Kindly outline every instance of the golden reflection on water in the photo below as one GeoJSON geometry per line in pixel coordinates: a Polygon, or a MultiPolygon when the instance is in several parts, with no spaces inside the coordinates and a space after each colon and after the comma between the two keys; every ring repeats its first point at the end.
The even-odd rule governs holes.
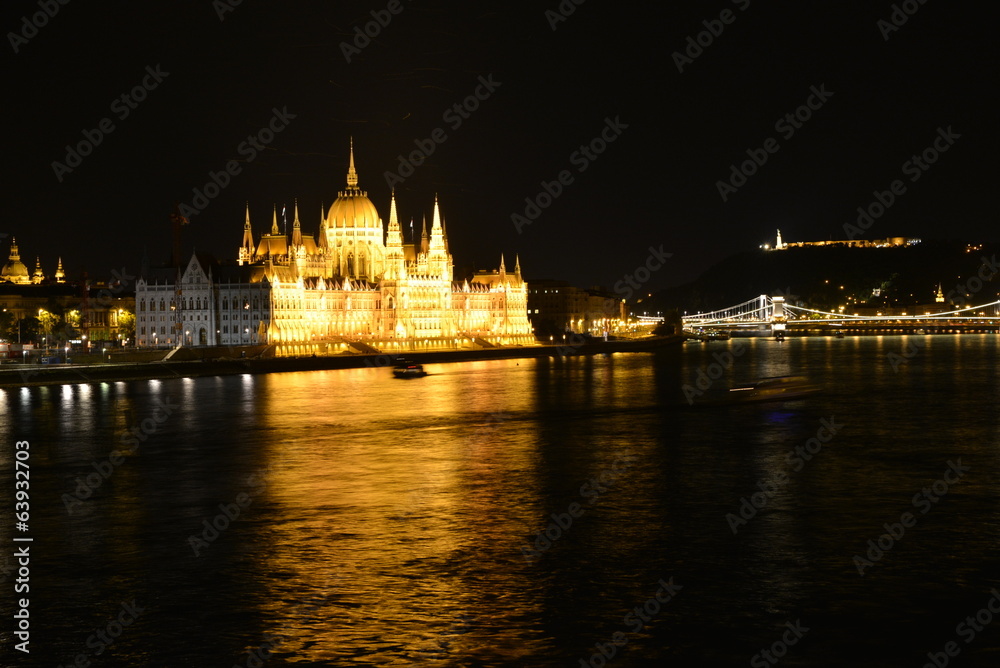
{"type": "Polygon", "coordinates": [[[273,590],[266,595],[275,627],[291,633],[279,651],[314,660],[329,660],[349,654],[380,654],[414,662],[457,653],[470,657],[487,648],[508,647],[512,656],[531,651],[532,635],[518,619],[535,614],[536,601],[522,595],[523,566],[511,540],[535,521],[528,510],[537,505],[536,492],[519,484],[532,464],[536,444],[530,429],[516,428],[535,407],[534,379],[522,362],[427,366],[429,377],[405,381],[392,378],[384,368],[273,376],[261,380],[260,428],[277,436],[269,442],[266,500],[271,523],[259,557],[266,567],[289,575],[269,582],[273,590]],[[303,605],[296,606],[295,599],[310,591],[303,605]]]}

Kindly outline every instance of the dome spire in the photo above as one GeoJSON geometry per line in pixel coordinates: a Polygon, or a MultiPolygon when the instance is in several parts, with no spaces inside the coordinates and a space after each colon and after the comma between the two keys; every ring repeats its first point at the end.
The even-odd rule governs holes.
{"type": "Polygon", "coordinates": [[[350,154],[349,169],[347,175],[347,183],[348,189],[357,189],[358,185],[358,176],[355,167],[353,151],[353,137],[350,138],[350,154]]]}

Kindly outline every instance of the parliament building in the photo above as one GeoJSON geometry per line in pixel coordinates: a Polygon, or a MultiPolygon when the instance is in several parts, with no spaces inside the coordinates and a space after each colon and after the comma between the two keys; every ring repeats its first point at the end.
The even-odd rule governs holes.
{"type": "Polygon", "coordinates": [[[388,229],[365,191],[360,189],[351,146],[346,185],[328,211],[322,212],[317,236],[303,232],[296,203],[291,235],[280,232],[275,209],[269,233],[253,238],[248,206],[236,266],[224,266],[196,254],[172,276],[147,272],[136,283],[136,338],[138,345],[152,347],[210,345],[234,346],[272,344],[277,355],[383,352],[530,344],[535,341],[527,315],[527,284],[523,281],[519,260],[509,272],[501,255],[499,269],[456,278],[445,227],[436,196],[429,235],[425,219],[420,239],[405,244],[397,215],[394,193],[389,201],[388,229]]]}

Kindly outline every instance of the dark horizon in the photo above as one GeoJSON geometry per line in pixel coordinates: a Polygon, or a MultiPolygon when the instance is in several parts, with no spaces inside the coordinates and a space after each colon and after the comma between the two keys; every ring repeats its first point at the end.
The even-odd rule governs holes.
{"type": "Polygon", "coordinates": [[[270,227],[272,206],[287,206],[289,229],[296,198],[305,234],[317,232],[320,203],[328,207],[344,185],[351,137],[360,183],[387,224],[390,186],[395,187],[401,225],[414,218],[416,233],[438,194],[456,266],[492,267],[518,253],[525,274],[609,288],[661,246],[672,256],[645,284],[651,290],[687,282],[721,259],[771,241],[777,227],[788,241],[845,237],[844,226],[899,181],[899,193],[863,237],[905,236],[990,241],[996,134],[991,112],[993,66],[987,24],[969,8],[926,3],[892,29],[893,4],[782,7],[740,0],[622,12],[620,7],[585,2],[563,17],[556,2],[527,12],[502,3],[305,3],[289,7],[243,3],[224,12],[209,3],[102,6],[63,5],[28,39],[12,38],[40,8],[36,1],[4,6],[10,88],[18,93],[10,113],[11,138],[3,175],[10,191],[8,220],[0,230],[17,237],[24,262],[32,269],[37,255],[50,276],[60,255],[71,278],[85,268],[94,277],[137,266],[145,248],[154,265],[170,257],[170,213],[234,161],[239,170],[185,229],[186,244],[227,260],[236,254],[248,201],[255,235],[270,227]],[[952,140],[927,169],[905,165],[950,130],[952,140]],[[98,134],[101,142],[69,172],[66,148],[98,134]],[[547,193],[559,192],[529,225],[511,219],[547,193]],[[430,155],[408,175],[397,158],[423,146],[430,155]],[[384,23],[367,45],[355,32],[381,17],[384,23]],[[278,116],[282,126],[265,146],[259,134],[278,116]],[[589,155],[580,147],[603,135],[607,148],[589,155]],[[756,158],[743,183],[731,167],[756,158]]]}

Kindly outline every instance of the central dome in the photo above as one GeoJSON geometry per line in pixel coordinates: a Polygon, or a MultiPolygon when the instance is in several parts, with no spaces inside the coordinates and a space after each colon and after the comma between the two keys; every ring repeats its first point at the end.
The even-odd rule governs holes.
{"type": "Polygon", "coordinates": [[[358,177],[354,166],[353,147],[353,141],[351,145],[349,169],[347,175],[347,189],[338,193],[338,198],[329,209],[326,220],[327,228],[381,228],[381,223],[377,210],[372,202],[367,198],[367,193],[358,188],[358,177]]]}
{"type": "Polygon", "coordinates": [[[340,192],[338,197],[329,210],[326,223],[328,228],[376,228],[380,226],[378,213],[374,205],[368,198],[364,192],[356,189],[340,192]]]}

